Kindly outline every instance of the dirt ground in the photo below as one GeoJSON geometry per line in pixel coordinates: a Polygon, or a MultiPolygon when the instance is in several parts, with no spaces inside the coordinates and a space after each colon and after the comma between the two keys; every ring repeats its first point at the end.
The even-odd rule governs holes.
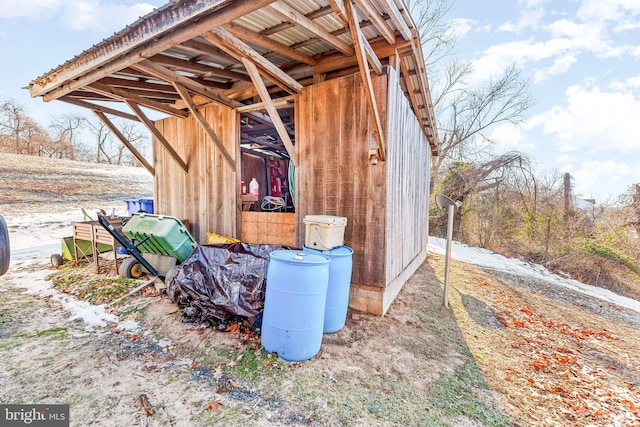
{"type": "Polygon", "coordinates": [[[48,298],[25,294],[11,285],[11,278],[0,278],[0,398],[3,403],[70,403],[73,425],[258,425],[533,425],[637,425],[640,421],[640,338],[637,315],[584,298],[577,306],[529,289],[528,284],[499,279],[482,270],[454,262],[451,276],[456,278],[450,297],[451,309],[441,307],[443,259],[434,254],[408,282],[386,316],[380,318],[350,311],[345,328],[334,334],[324,334],[320,353],[307,362],[285,362],[261,350],[257,336],[237,331],[222,332],[181,322],[179,309],[162,296],[137,296],[118,309],[122,320],[136,318],[142,329],[131,333],[113,326],[87,331],[80,321],[71,322],[59,305],[48,298]]]}
{"type": "MultiPolygon", "coordinates": [[[[28,294],[17,286],[16,277],[30,272],[12,270],[0,278],[0,403],[69,403],[72,426],[193,426],[218,425],[269,426],[561,426],[640,426],[640,315],[541,281],[483,270],[453,261],[451,273],[450,308],[442,308],[443,257],[433,253],[406,284],[384,318],[349,311],[345,327],[335,334],[324,334],[320,353],[306,362],[286,362],[260,348],[258,335],[236,329],[222,331],[181,322],[181,311],[164,297],[147,293],[130,297],[122,305],[108,304],[109,309],[119,316],[120,324],[133,319],[141,326],[135,331],[122,330],[116,323],[88,330],[82,321],[69,319],[69,314],[51,297],[28,294]]],[[[55,271],[45,260],[34,268],[55,271]]],[[[74,269],[91,276],[91,266],[74,269]]],[[[34,209],[52,208],[34,205],[34,209]]]]}

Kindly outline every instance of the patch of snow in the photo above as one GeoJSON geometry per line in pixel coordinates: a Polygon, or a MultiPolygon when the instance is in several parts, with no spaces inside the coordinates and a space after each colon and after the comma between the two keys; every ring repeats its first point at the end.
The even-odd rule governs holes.
{"type": "MultiPolygon", "coordinates": [[[[508,258],[485,249],[468,246],[459,242],[452,241],[451,255],[453,259],[470,264],[505,272],[525,277],[532,277],[544,280],[557,286],[562,287],[609,302],[640,313],[640,302],[636,300],[619,295],[607,289],[591,286],[572,279],[562,277],[552,273],[539,264],[526,263],[518,259],[508,258]]],[[[430,252],[444,255],[446,251],[446,239],[430,236],[428,248],[430,252]]]]}
{"type": "MultiPolygon", "coordinates": [[[[103,327],[110,323],[116,323],[119,328],[127,330],[136,330],[139,326],[131,321],[121,323],[116,315],[107,312],[105,305],[94,305],[58,291],[51,287],[51,281],[46,279],[52,272],[50,268],[50,255],[61,253],[61,243],[63,238],[72,235],[72,223],[85,220],[80,209],[71,211],[41,214],[27,214],[19,216],[3,216],[9,230],[10,250],[10,267],[6,274],[0,278],[0,285],[4,283],[19,289],[26,289],[25,293],[49,298],[60,303],[69,314],[69,321],[80,320],[85,323],[85,330],[90,331],[97,327],[103,327]]],[[[126,207],[116,211],[116,215],[126,215],[126,207]]]]}

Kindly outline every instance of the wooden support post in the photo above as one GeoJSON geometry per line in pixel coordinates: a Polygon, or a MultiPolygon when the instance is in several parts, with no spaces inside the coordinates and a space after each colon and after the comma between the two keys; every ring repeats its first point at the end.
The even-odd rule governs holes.
{"type": "Polygon", "coordinates": [[[364,46],[361,42],[363,38],[358,23],[357,16],[350,0],[344,3],[347,16],[350,23],[349,25],[353,41],[354,41],[355,51],[362,79],[367,91],[368,100],[372,111],[373,118],[378,146],[378,153],[381,161],[385,161],[385,140],[383,132],[382,125],[370,74],[364,46]]]}
{"type": "Polygon", "coordinates": [[[291,140],[272,100],[255,64],[246,58],[242,58],[242,61],[254,84],[277,131],[294,165],[298,167],[298,159],[296,150],[291,140]]]}
{"type": "Polygon", "coordinates": [[[166,139],[162,133],[158,130],[152,121],[148,118],[137,104],[128,100],[125,100],[126,103],[149,130],[160,142],[174,160],[178,163],[185,173],[189,172],[188,171],[188,167],[184,161],[171,145],[166,139]]]}
{"type": "Polygon", "coordinates": [[[92,110],[92,111],[105,125],[129,150],[144,167],[150,172],[152,176],[155,176],[155,170],[134,146],[127,139],[113,123],[100,111],[92,110]]]}
{"type": "Polygon", "coordinates": [[[173,83],[175,88],[188,107],[191,113],[209,136],[214,142],[227,161],[233,171],[236,172],[236,166],[235,161],[213,129],[206,120],[206,118],[202,115],[193,101],[189,93],[185,87],[177,83],[173,83]]]}

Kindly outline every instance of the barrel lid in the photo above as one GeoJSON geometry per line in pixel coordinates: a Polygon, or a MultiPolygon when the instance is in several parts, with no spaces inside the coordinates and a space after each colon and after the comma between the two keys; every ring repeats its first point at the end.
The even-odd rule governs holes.
{"type": "Polygon", "coordinates": [[[305,245],[303,246],[303,250],[313,254],[325,255],[334,256],[347,256],[353,254],[353,249],[347,246],[338,246],[326,251],[323,251],[319,249],[309,247],[305,245]]]}
{"type": "Polygon", "coordinates": [[[277,250],[273,251],[269,254],[271,258],[277,259],[281,261],[289,262],[299,264],[322,264],[327,263],[331,260],[325,256],[307,253],[299,250],[277,250]]]}

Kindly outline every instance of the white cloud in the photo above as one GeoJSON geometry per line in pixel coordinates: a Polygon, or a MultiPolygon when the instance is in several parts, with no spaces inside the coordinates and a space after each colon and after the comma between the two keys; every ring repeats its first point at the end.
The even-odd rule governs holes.
{"type": "Polygon", "coordinates": [[[534,74],[534,80],[537,84],[545,80],[549,77],[555,75],[566,73],[570,69],[573,64],[577,62],[577,58],[572,55],[565,55],[554,60],[553,64],[545,69],[539,70],[534,74]]]}
{"type": "Polygon", "coordinates": [[[98,0],[78,0],[67,3],[61,12],[61,21],[71,28],[78,30],[94,30],[101,31],[118,30],[153,10],[153,6],[147,3],[139,3],[129,6],[120,4],[104,3],[98,0]]]}
{"type": "Polygon", "coordinates": [[[617,21],[627,19],[635,15],[640,14],[640,1],[636,0],[583,0],[581,7],[578,9],[577,16],[584,21],[617,21]]]}
{"type": "Polygon", "coordinates": [[[510,21],[505,22],[498,27],[499,31],[512,32],[519,32],[528,29],[537,29],[541,21],[546,14],[542,6],[543,1],[537,0],[519,1],[523,6],[517,24],[510,21]]]}
{"type": "Polygon", "coordinates": [[[0,18],[27,18],[39,20],[40,19],[47,19],[53,17],[66,0],[33,0],[27,1],[5,0],[0,0],[0,18]]]}
{"type": "Polygon", "coordinates": [[[472,27],[475,23],[474,21],[469,19],[460,18],[458,19],[454,19],[449,22],[451,32],[455,37],[460,38],[466,34],[470,32],[472,27]]]}
{"type": "Polygon", "coordinates": [[[503,124],[495,127],[487,138],[506,151],[516,150],[517,151],[525,151],[528,149],[533,148],[533,144],[527,142],[525,138],[524,127],[519,125],[508,123],[503,124]]]}
{"type": "Polygon", "coordinates": [[[640,115],[640,99],[630,93],[620,92],[604,92],[597,88],[586,83],[585,87],[578,85],[570,86],[566,91],[566,106],[556,106],[541,115],[545,118],[542,128],[545,134],[551,136],[559,150],[565,152],[578,151],[603,154],[618,151],[622,153],[638,152],[640,148],[640,135],[636,130],[637,119],[640,115]]]}
{"type": "Polygon", "coordinates": [[[640,74],[630,77],[625,80],[621,81],[615,81],[611,83],[610,87],[615,90],[622,91],[640,89],[640,74]]]}
{"type": "Polygon", "coordinates": [[[574,165],[562,169],[570,172],[573,178],[573,183],[575,187],[575,194],[590,198],[595,197],[598,203],[614,198],[623,193],[629,185],[637,176],[634,172],[634,167],[623,161],[609,160],[597,160],[589,159],[582,162],[576,169],[574,165]]]}
{"type": "Polygon", "coordinates": [[[0,18],[23,18],[37,20],[57,19],[66,26],[76,30],[89,30],[102,32],[119,30],[127,24],[134,22],[137,18],[146,14],[153,10],[154,6],[148,3],[136,3],[128,5],[120,1],[82,0],[30,0],[26,1],[6,0],[0,0],[0,18]]]}

